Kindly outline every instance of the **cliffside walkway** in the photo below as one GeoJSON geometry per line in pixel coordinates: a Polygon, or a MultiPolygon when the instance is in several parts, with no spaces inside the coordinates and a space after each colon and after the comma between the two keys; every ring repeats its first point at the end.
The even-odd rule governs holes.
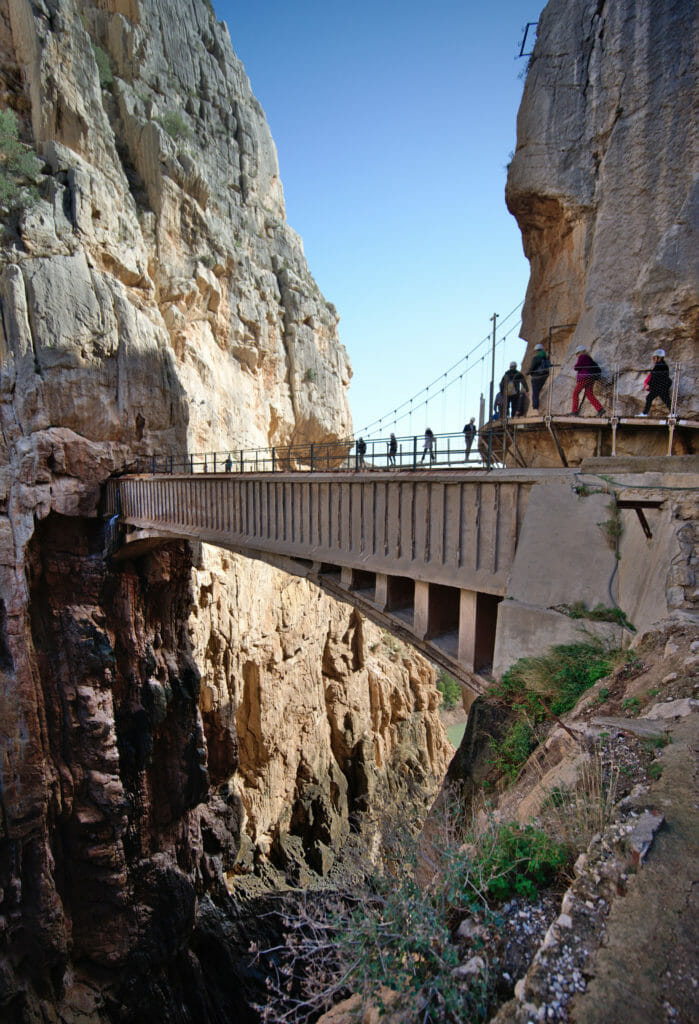
{"type": "MultiPolygon", "coordinates": [[[[479,674],[493,666],[501,601],[519,592],[512,589],[512,577],[566,572],[564,566],[572,557],[579,577],[608,578],[607,568],[598,564],[602,547],[597,521],[607,516],[608,493],[589,498],[584,509],[578,507],[579,474],[572,470],[421,470],[400,472],[305,472],[130,475],[108,481],[105,512],[126,529],[117,557],[134,557],[141,551],[175,537],[214,544],[307,578],[338,598],[351,603],[377,623],[420,650],[479,693],[484,684],[479,674]],[[522,547],[522,533],[529,519],[532,542],[522,547]],[[573,550],[570,543],[570,527],[576,532],[573,550]],[[533,492],[538,497],[528,518],[533,492]]],[[[662,504],[631,500],[622,506],[639,512],[662,504]]],[[[536,600],[546,608],[546,594],[536,600]]]]}

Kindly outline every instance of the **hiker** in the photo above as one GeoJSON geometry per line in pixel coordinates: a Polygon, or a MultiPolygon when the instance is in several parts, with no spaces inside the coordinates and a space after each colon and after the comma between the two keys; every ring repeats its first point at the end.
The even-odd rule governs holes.
{"type": "Polygon", "coordinates": [[[503,397],[503,407],[506,403],[508,417],[521,416],[523,412],[524,393],[529,391],[524,375],[517,370],[517,364],[513,360],[500,383],[500,391],[503,397]]]}
{"type": "Polygon", "coordinates": [[[429,460],[431,464],[435,457],[434,450],[435,437],[429,426],[425,431],[422,456],[420,462],[421,464],[423,462],[426,454],[429,453],[429,460]]]}
{"type": "Polygon", "coordinates": [[[501,418],[502,414],[503,399],[501,391],[498,391],[495,397],[494,401],[493,410],[493,414],[492,418],[495,421],[501,418]]]}
{"type": "Polygon", "coordinates": [[[464,426],[463,431],[465,442],[465,453],[466,461],[468,461],[469,454],[476,434],[475,417],[471,417],[470,421],[464,426]]]}
{"type": "Polygon", "coordinates": [[[529,371],[529,375],[531,379],[532,410],[538,411],[539,407],[539,399],[540,393],[549,375],[549,371],[551,364],[543,345],[539,343],[534,346],[534,351],[529,371]]]}
{"type": "Polygon", "coordinates": [[[575,353],[578,357],[574,367],[577,377],[573,393],[571,414],[575,416],[579,415],[579,401],[580,391],[584,392],[580,404],[586,397],[596,411],[598,416],[605,416],[605,411],[594,395],[593,388],[595,380],[599,380],[601,373],[600,367],[588,353],[584,345],[580,345],[575,348],[575,353]]]}
{"type": "Polygon", "coordinates": [[[672,383],[667,365],[665,361],[665,349],[658,349],[653,352],[653,365],[643,387],[648,388],[644,411],[638,414],[643,417],[648,416],[652,402],[656,397],[660,397],[670,413],[671,405],[670,391],[672,383]]]}
{"type": "Polygon", "coordinates": [[[390,433],[390,437],[388,451],[388,465],[395,467],[396,463],[397,444],[397,440],[394,433],[390,433]]]}
{"type": "Polygon", "coordinates": [[[356,446],[357,468],[365,468],[365,461],[364,457],[366,452],[366,444],[362,437],[357,440],[356,446]]]}

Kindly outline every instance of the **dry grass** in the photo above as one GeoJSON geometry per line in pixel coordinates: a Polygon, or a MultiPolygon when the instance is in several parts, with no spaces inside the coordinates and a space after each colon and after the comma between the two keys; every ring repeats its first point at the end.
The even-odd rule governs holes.
{"type": "Polygon", "coordinates": [[[542,825],[548,833],[565,843],[572,850],[580,852],[586,849],[594,835],[603,831],[611,819],[618,794],[620,768],[606,751],[603,743],[596,743],[592,749],[590,759],[582,763],[580,778],[573,787],[553,787],[546,798],[539,816],[542,825]]]}

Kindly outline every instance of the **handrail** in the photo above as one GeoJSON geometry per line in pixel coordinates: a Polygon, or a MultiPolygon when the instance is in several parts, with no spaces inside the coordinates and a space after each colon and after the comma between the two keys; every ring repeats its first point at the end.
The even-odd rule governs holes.
{"type": "Polygon", "coordinates": [[[137,459],[124,469],[128,472],[171,475],[175,474],[304,471],[316,472],[341,470],[438,468],[471,466],[483,468],[477,430],[471,443],[467,444],[463,432],[434,434],[431,449],[425,446],[424,434],[397,437],[395,452],[391,453],[390,438],[367,440],[362,454],[358,439],[350,438],[327,442],[318,442],[249,449],[233,448],[222,452],[184,453],[180,455],[152,455],[137,459]]]}
{"type": "MultiPolygon", "coordinates": [[[[351,437],[332,441],[284,445],[265,448],[234,448],[217,452],[141,456],[124,468],[124,472],[167,474],[321,471],[388,469],[453,468],[489,468],[505,464],[505,452],[496,454],[487,440],[494,428],[499,432],[509,424],[518,425],[533,422],[530,414],[513,415],[505,401],[498,416],[477,431],[469,445],[463,431],[433,435],[433,443],[427,446],[424,433],[395,437],[395,452],[391,452],[391,438],[363,439],[351,437]]],[[[620,386],[622,376],[631,374],[648,375],[648,366],[602,366],[602,376],[593,381],[592,392],[603,409],[600,422],[610,424],[615,432],[619,422],[642,418],[646,392],[640,378],[637,394],[629,394],[629,381],[624,381],[623,395],[620,386]]],[[[553,363],[540,392],[538,415],[546,422],[569,415],[576,375],[572,363],[553,363]],[[561,374],[564,364],[569,373],[561,374]]],[[[690,368],[674,361],[671,366],[670,407],[666,408],[660,397],[655,398],[655,415],[673,428],[681,417],[687,418],[685,408],[693,397],[693,390],[685,395],[680,384],[690,368]]],[[[587,407],[584,390],[579,397],[578,415],[584,419],[595,411],[587,407]]],[[[522,405],[532,402],[531,376],[526,372],[528,392],[522,405]]]]}

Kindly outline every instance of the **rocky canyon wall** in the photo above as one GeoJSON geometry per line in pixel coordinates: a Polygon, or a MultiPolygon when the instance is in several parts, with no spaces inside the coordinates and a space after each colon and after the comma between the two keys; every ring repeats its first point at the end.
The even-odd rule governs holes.
{"type": "Polygon", "coordinates": [[[520,225],[531,274],[523,315],[522,336],[528,341],[526,368],[535,342],[551,348],[554,365],[552,411],[568,412],[574,377],[575,347],[584,343],[607,373],[619,366],[620,404],[624,416],[642,411],[643,385],[655,347],[665,348],[669,365],[683,364],[679,382],[679,412],[684,417],[697,417],[697,345],[699,313],[696,229],[699,218],[696,57],[699,33],[695,6],[682,0],[647,0],[612,3],[601,0],[550,0],[541,14],[517,123],[517,148],[509,169],[506,194],[508,206],[520,225]]]}
{"type": "Polygon", "coordinates": [[[300,240],[287,223],[274,143],[227,33],[204,0],[0,0],[0,107],[17,112],[20,136],[42,160],[37,202],[4,202],[0,285],[0,1017],[9,1021],[173,1020],[247,1019],[244,970],[226,943],[239,908],[225,893],[226,875],[275,870],[300,883],[331,868],[338,846],[381,799],[401,799],[414,782],[430,787],[445,768],[448,747],[438,716],[432,669],[307,583],[214,549],[174,544],[119,566],[106,561],[99,503],[102,482],[136,457],[338,439],[352,432],[345,392],[352,372],[337,334],[338,316],[310,276],[300,240]]]}

